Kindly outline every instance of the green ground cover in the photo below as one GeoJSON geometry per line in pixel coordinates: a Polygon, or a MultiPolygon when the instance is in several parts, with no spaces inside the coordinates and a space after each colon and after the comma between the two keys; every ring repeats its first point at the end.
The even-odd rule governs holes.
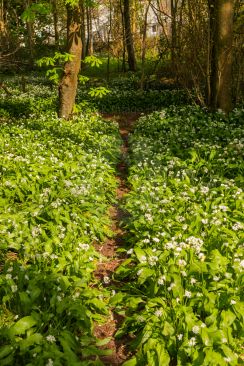
{"type": "Polygon", "coordinates": [[[104,294],[95,283],[93,272],[101,258],[92,243],[100,242],[106,237],[111,235],[108,208],[114,200],[116,181],[114,174],[121,142],[116,124],[104,122],[99,115],[87,112],[76,117],[70,122],[59,120],[48,109],[50,92],[46,88],[34,87],[29,91],[30,95],[20,95],[7,100],[7,107],[15,100],[31,106],[29,118],[8,118],[13,111],[6,109],[3,115],[0,134],[0,213],[0,345],[0,365],[102,365],[98,358],[102,351],[97,348],[99,344],[92,334],[94,321],[100,321],[107,311],[104,294]],[[46,109],[45,113],[40,113],[40,109],[46,109]]]}
{"type": "MultiPolygon", "coordinates": [[[[43,82],[43,76],[29,78],[25,94],[21,90],[21,80],[10,80],[5,83],[12,95],[1,94],[0,103],[1,122],[0,141],[0,365],[50,366],[101,365],[99,343],[93,336],[94,322],[101,322],[112,308],[126,318],[116,337],[128,336],[135,356],[123,366],[141,365],[162,366],[166,365],[193,366],[241,365],[241,343],[243,332],[243,227],[243,150],[244,144],[243,109],[235,109],[227,119],[222,113],[212,114],[197,107],[183,104],[189,100],[181,90],[165,90],[161,84],[149,86],[142,92],[138,76],[114,77],[106,87],[112,91],[103,98],[93,99],[81,85],[78,95],[77,112],[72,121],[62,121],[56,117],[57,95],[55,87],[43,82]],[[141,117],[130,137],[130,148],[128,160],[130,192],[123,207],[129,214],[124,223],[127,231],[126,249],[120,249],[127,258],[114,275],[116,281],[106,289],[94,279],[93,273],[101,257],[92,245],[112,235],[107,209],[115,202],[116,166],[119,158],[121,141],[117,124],[103,121],[96,111],[111,112],[148,112],[154,109],[162,110],[141,117]],[[112,288],[115,282],[119,287],[112,288]]],[[[101,82],[93,79],[88,86],[99,86],[101,82]]]]}
{"type": "Polygon", "coordinates": [[[185,106],[183,107],[172,107],[141,118],[135,128],[134,134],[130,137],[129,180],[132,189],[127,198],[125,208],[129,214],[126,224],[130,246],[127,251],[128,259],[117,271],[117,280],[126,281],[124,291],[117,294],[111,301],[120,313],[125,315],[124,325],[117,335],[131,334],[133,338],[132,347],[137,355],[124,365],[143,365],[158,366],[175,364],[185,366],[241,364],[239,356],[242,351],[240,347],[243,334],[243,294],[242,290],[244,261],[243,254],[244,225],[243,220],[243,173],[244,169],[243,148],[244,144],[243,121],[243,110],[236,110],[227,119],[222,113],[211,115],[197,107],[185,106]]]}

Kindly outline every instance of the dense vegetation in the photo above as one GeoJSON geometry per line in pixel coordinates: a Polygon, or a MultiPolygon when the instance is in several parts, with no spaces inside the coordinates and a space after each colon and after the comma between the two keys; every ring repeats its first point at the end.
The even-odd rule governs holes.
{"type": "Polygon", "coordinates": [[[177,365],[237,365],[243,321],[242,289],[243,259],[243,141],[243,110],[235,110],[227,119],[222,113],[210,115],[199,108],[189,106],[179,107],[174,106],[141,118],[137,124],[130,141],[131,148],[129,178],[132,189],[126,200],[126,208],[130,215],[126,224],[129,234],[128,258],[117,271],[118,278],[128,281],[126,293],[119,293],[112,300],[118,310],[126,314],[126,320],[118,335],[131,333],[137,336],[132,343],[137,352],[133,360],[125,365],[168,365],[171,359],[177,361],[177,365]]]}
{"type": "Polygon", "coordinates": [[[101,315],[107,312],[102,294],[98,287],[93,288],[94,278],[92,274],[101,257],[92,244],[103,240],[105,236],[111,235],[107,210],[113,201],[116,183],[114,172],[121,142],[116,124],[105,123],[99,115],[87,113],[76,118],[69,122],[59,120],[50,111],[35,114],[32,98],[41,102],[43,108],[48,108],[42,95],[49,95],[47,87],[35,87],[29,90],[30,98],[26,94],[14,98],[17,105],[20,100],[27,105],[32,105],[32,114],[27,118],[8,119],[5,112],[5,118],[1,124],[0,141],[1,148],[0,223],[1,240],[0,295],[0,365],[51,365],[54,358],[56,365],[78,365],[101,364],[97,361],[83,362],[78,360],[101,354],[96,345],[96,341],[92,334],[94,320],[99,320],[101,315]]]}
{"type": "Polygon", "coordinates": [[[0,4],[0,180],[0,366],[235,366],[244,365],[243,347],[244,193],[243,29],[244,7],[241,0],[25,0],[2,0],[0,4]]]}

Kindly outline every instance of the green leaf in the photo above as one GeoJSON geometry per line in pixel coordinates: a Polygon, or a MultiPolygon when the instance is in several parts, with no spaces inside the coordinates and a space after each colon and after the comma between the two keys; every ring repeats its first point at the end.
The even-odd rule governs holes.
{"type": "Polygon", "coordinates": [[[37,322],[32,316],[27,316],[23,318],[22,318],[13,325],[10,329],[10,333],[13,335],[17,335],[24,334],[24,333],[38,323],[37,322]]]}
{"type": "Polygon", "coordinates": [[[156,349],[158,360],[158,365],[163,366],[168,366],[170,363],[170,357],[167,351],[166,352],[165,346],[161,344],[157,344],[156,349]]]}
{"type": "Polygon", "coordinates": [[[175,331],[174,328],[169,322],[165,321],[164,323],[164,327],[162,333],[164,336],[169,337],[167,336],[171,336],[173,335],[175,331]]]}
{"type": "Polygon", "coordinates": [[[99,347],[106,345],[110,342],[111,338],[112,337],[107,337],[109,338],[106,338],[99,340],[96,342],[96,346],[99,347]]]}
{"type": "Polygon", "coordinates": [[[43,336],[39,333],[35,333],[31,335],[30,336],[23,340],[19,343],[21,352],[25,352],[29,347],[35,344],[40,344],[42,342],[43,338],[43,336]]]}
{"type": "Polygon", "coordinates": [[[135,357],[133,357],[133,358],[129,360],[122,364],[124,365],[121,366],[138,366],[137,362],[137,358],[135,357]]]}
{"type": "Polygon", "coordinates": [[[230,310],[225,311],[224,309],[221,313],[221,322],[220,324],[221,328],[229,328],[235,320],[236,319],[236,315],[230,310]]]}
{"type": "Polygon", "coordinates": [[[0,349],[0,358],[1,360],[7,356],[11,353],[13,352],[13,346],[9,345],[4,345],[6,346],[2,346],[0,349]]]}
{"type": "Polygon", "coordinates": [[[84,63],[88,64],[92,67],[100,67],[101,64],[102,66],[102,61],[100,59],[93,55],[89,56],[87,56],[84,61],[84,63]]]}

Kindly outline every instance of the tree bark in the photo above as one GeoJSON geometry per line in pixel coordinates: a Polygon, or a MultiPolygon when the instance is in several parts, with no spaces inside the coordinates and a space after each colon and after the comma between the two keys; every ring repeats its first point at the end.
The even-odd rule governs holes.
{"type": "Polygon", "coordinates": [[[128,56],[129,71],[136,71],[136,61],[134,48],[134,44],[133,37],[131,29],[130,10],[130,0],[124,0],[124,16],[125,36],[126,44],[128,56]]]}
{"type": "Polygon", "coordinates": [[[92,26],[92,9],[89,7],[88,6],[86,10],[87,20],[87,35],[86,52],[86,56],[89,56],[93,54],[93,43],[92,26]]]}
{"type": "Polygon", "coordinates": [[[86,46],[85,48],[86,42],[86,37],[85,20],[85,11],[84,0],[81,0],[80,3],[81,21],[81,31],[82,49],[82,60],[84,60],[86,56],[86,46]]]}
{"type": "MultiPolygon", "coordinates": [[[[28,20],[26,21],[27,35],[27,43],[29,51],[29,65],[32,69],[34,65],[34,26],[33,21],[28,20]]],[[[26,5],[26,9],[30,7],[32,4],[32,0],[27,0],[26,5]]]]}
{"type": "Polygon", "coordinates": [[[141,79],[141,89],[145,88],[144,87],[145,71],[146,49],[146,42],[147,36],[148,18],[148,14],[150,6],[151,0],[149,0],[148,5],[147,3],[144,15],[143,31],[142,38],[142,42],[141,61],[141,68],[142,72],[141,79]]]}
{"type": "Polygon", "coordinates": [[[52,0],[52,11],[53,19],[54,29],[55,41],[55,45],[56,45],[58,49],[59,47],[59,39],[58,22],[58,17],[57,4],[56,0],[52,0]]]}
{"type": "Polygon", "coordinates": [[[177,40],[177,24],[176,20],[177,12],[177,5],[175,1],[176,0],[171,0],[171,59],[172,71],[175,72],[176,64],[176,58],[177,40]]]}
{"type": "Polygon", "coordinates": [[[72,60],[65,63],[63,76],[59,86],[59,117],[62,118],[68,119],[72,112],[75,101],[76,93],[77,92],[78,74],[80,70],[82,49],[81,32],[81,21],[80,10],[79,6],[72,7],[69,5],[67,5],[67,52],[73,56],[72,60]]]}
{"type": "Polygon", "coordinates": [[[120,0],[119,4],[120,8],[121,15],[122,29],[123,46],[122,61],[122,71],[125,72],[126,70],[126,59],[125,61],[126,53],[126,41],[125,34],[124,11],[122,4],[122,0],[120,0]]]}
{"type": "Polygon", "coordinates": [[[211,64],[211,72],[210,83],[211,91],[210,106],[213,110],[220,109],[227,113],[231,110],[232,106],[232,53],[233,31],[234,0],[216,0],[210,5],[214,6],[212,17],[214,17],[210,23],[212,27],[211,31],[213,42],[211,64]]]}

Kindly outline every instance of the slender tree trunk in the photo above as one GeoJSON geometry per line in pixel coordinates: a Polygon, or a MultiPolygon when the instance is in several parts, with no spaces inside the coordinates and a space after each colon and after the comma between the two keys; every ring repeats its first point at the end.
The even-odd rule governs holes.
{"type": "Polygon", "coordinates": [[[87,35],[86,52],[86,56],[89,56],[93,54],[93,47],[92,30],[92,12],[90,7],[87,7],[86,11],[87,21],[87,35]]]}
{"type": "Polygon", "coordinates": [[[151,0],[150,0],[146,6],[144,17],[143,29],[142,42],[142,47],[141,60],[142,64],[141,68],[142,70],[141,83],[141,89],[145,88],[144,87],[145,71],[146,47],[147,32],[148,22],[148,14],[151,0]]]}
{"type": "Polygon", "coordinates": [[[177,40],[177,27],[176,25],[177,5],[175,0],[171,0],[171,58],[172,70],[175,74],[176,70],[175,69],[176,67],[176,58],[177,40]]]}
{"type": "Polygon", "coordinates": [[[129,71],[136,71],[136,61],[134,48],[134,44],[133,37],[131,29],[130,10],[130,0],[124,0],[124,18],[125,34],[126,44],[128,56],[129,71]]]}
{"type": "Polygon", "coordinates": [[[75,101],[76,94],[77,90],[77,81],[81,63],[82,46],[81,35],[81,17],[80,10],[79,6],[72,7],[69,5],[67,5],[67,52],[70,53],[73,57],[71,61],[66,62],[62,79],[59,86],[59,117],[68,119],[72,112],[75,101]]]}
{"type": "Polygon", "coordinates": [[[85,21],[85,13],[84,0],[81,0],[80,3],[81,21],[81,31],[82,49],[82,60],[84,60],[86,56],[86,49],[85,44],[86,46],[86,38],[85,21]]]}
{"type": "Polygon", "coordinates": [[[122,62],[122,71],[125,72],[126,70],[126,63],[125,59],[126,53],[126,43],[125,30],[124,13],[123,7],[122,4],[122,0],[120,0],[120,10],[121,14],[122,28],[123,45],[122,62]]]}
{"type": "Polygon", "coordinates": [[[58,22],[58,17],[57,4],[56,0],[52,0],[52,11],[53,19],[54,29],[55,41],[55,45],[56,45],[58,49],[59,47],[59,39],[58,22]]]}
{"type": "MultiPolygon", "coordinates": [[[[26,21],[27,35],[27,44],[29,52],[29,66],[32,68],[34,65],[34,31],[33,22],[29,20],[26,21]]],[[[26,10],[32,4],[32,0],[27,0],[26,5],[26,10]]]]}
{"type": "Polygon", "coordinates": [[[233,31],[234,0],[215,0],[214,5],[214,10],[213,14],[214,18],[211,23],[212,25],[213,42],[211,66],[211,95],[210,106],[213,110],[220,109],[227,113],[231,110],[232,106],[232,53],[233,31]]]}
{"type": "Polygon", "coordinates": [[[111,41],[112,23],[112,0],[109,0],[109,25],[107,43],[108,54],[107,59],[107,81],[109,81],[110,77],[110,55],[111,41]]]}

